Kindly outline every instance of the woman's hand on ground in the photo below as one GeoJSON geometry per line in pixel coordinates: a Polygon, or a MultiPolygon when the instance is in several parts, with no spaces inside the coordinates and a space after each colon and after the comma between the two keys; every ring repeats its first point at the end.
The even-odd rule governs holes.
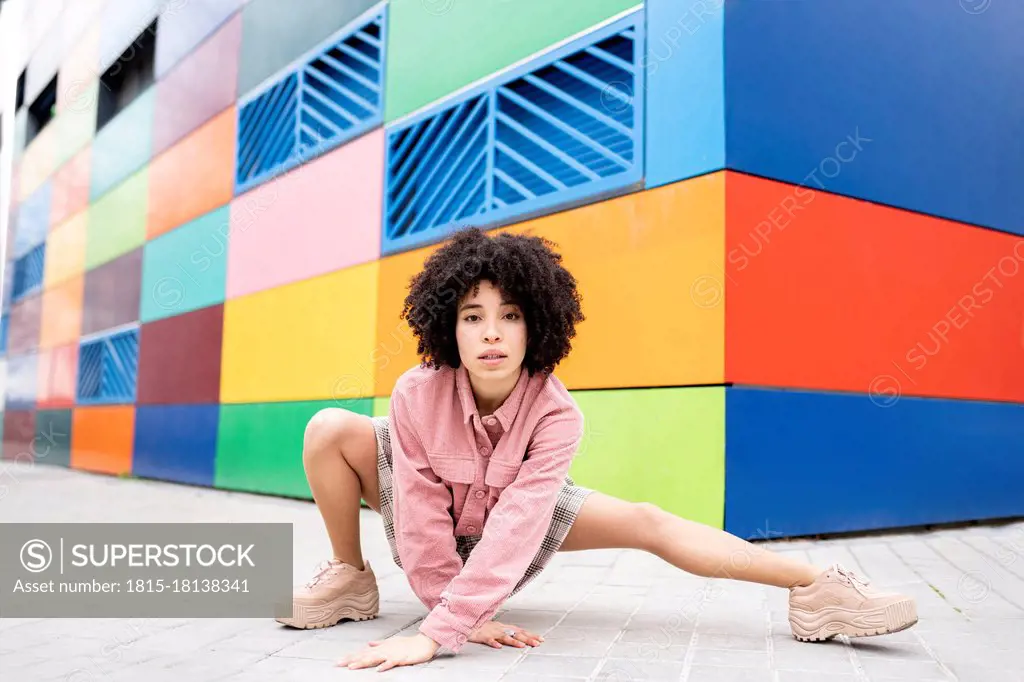
{"type": "Polygon", "coordinates": [[[398,666],[409,666],[429,661],[433,658],[440,646],[437,642],[422,634],[411,636],[397,636],[379,641],[370,641],[368,647],[361,651],[346,655],[339,660],[337,665],[351,669],[358,669],[379,666],[378,671],[382,672],[398,666]]]}
{"type": "Polygon", "coordinates": [[[539,646],[545,639],[517,626],[496,621],[489,621],[481,626],[470,636],[469,641],[487,645],[497,649],[507,645],[522,648],[526,646],[539,646]],[[516,634],[515,638],[506,634],[505,630],[513,630],[516,634]]]}

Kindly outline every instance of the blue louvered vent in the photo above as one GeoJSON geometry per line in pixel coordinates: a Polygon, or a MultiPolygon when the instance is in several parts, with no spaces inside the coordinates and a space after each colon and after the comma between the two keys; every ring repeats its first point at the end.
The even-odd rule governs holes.
{"type": "Polygon", "coordinates": [[[480,214],[487,207],[488,97],[478,96],[407,128],[392,138],[391,156],[395,170],[389,178],[389,205],[392,224],[404,226],[403,233],[417,232],[436,225],[480,214]]]}
{"type": "Polygon", "coordinates": [[[385,25],[386,9],[382,7],[368,18],[364,16],[343,29],[337,37],[239,106],[236,184],[236,193],[243,192],[304,162],[380,124],[382,119],[385,25]]]}
{"type": "Polygon", "coordinates": [[[45,242],[36,246],[14,262],[14,278],[12,290],[12,302],[17,301],[38,289],[41,285],[43,280],[45,248],[45,242]]]}
{"type": "Polygon", "coordinates": [[[441,240],[461,225],[495,225],[593,200],[638,186],[642,178],[643,69],[642,10],[637,11],[464,94],[457,103],[445,102],[443,108],[430,110],[390,129],[387,135],[383,249],[385,254],[441,240]]]}
{"type": "Polygon", "coordinates": [[[82,404],[110,404],[135,402],[139,344],[138,337],[138,329],[134,328],[83,342],[80,348],[79,357],[77,390],[78,402],[82,404]]]}

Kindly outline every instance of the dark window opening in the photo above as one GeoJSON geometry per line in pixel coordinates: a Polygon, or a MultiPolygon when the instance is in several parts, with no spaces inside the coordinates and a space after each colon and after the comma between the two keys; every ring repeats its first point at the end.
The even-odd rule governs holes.
{"type": "Polygon", "coordinates": [[[15,111],[19,110],[24,105],[25,87],[26,73],[28,69],[23,70],[17,81],[15,111]]]}
{"type": "Polygon", "coordinates": [[[155,19],[133,42],[106,71],[101,77],[96,130],[100,130],[119,113],[129,106],[132,102],[154,82],[154,65],[158,23],[155,19]]]}
{"type": "Polygon", "coordinates": [[[57,77],[55,75],[35,100],[29,107],[28,114],[28,123],[25,142],[26,148],[53,118],[56,112],[57,77]]]}

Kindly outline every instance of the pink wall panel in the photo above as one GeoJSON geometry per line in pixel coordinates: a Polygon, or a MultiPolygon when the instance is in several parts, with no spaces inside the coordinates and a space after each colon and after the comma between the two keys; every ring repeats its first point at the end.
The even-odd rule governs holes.
{"type": "Polygon", "coordinates": [[[241,38],[241,14],[232,18],[194,52],[178,64],[168,75],[158,82],[153,135],[154,157],[213,117],[233,104],[236,98],[238,62],[241,38]]]}
{"type": "Polygon", "coordinates": [[[78,362],[79,343],[74,343],[39,352],[38,364],[37,400],[39,408],[56,408],[73,406],[75,402],[78,362]]]}
{"type": "Polygon", "coordinates": [[[316,276],[379,258],[384,148],[383,130],[378,129],[239,197],[232,202],[227,273],[227,297],[231,298],[316,276]]]}

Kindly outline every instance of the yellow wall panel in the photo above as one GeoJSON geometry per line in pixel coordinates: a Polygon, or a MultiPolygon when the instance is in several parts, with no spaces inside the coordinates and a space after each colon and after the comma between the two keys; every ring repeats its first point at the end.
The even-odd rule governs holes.
{"type": "Polygon", "coordinates": [[[29,144],[25,150],[20,163],[19,170],[20,176],[18,184],[19,202],[24,201],[30,197],[54,171],[57,157],[58,133],[55,120],[51,120],[44,128],[29,144]]]}
{"type": "Polygon", "coordinates": [[[571,389],[690,385],[724,382],[724,287],[720,283],[725,247],[725,174],[716,173],[521,223],[511,227],[511,231],[532,233],[553,240],[564,257],[563,264],[577,277],[586,319],[579,327],[569,358],[556,368],[556,375],[571,389]]]}
{"type": "Polygon", "coordinates": [[[319,277],[229,300],[225,303],[221,385],[221,401],[225,403],[352,398],[372,395],[372,384],[358,379],[362,367],[368,367],[375,339],[379,263],[375,261],[319,277]]]}
{"type": "Polygon", "coordinates": [[[49,348],[77,342],[80,338],[83,312],[84,284],[84,275],[80,274],[51,289],[44,290],[42,297],[42,313],[40,335],[40,347],[49,348]]]}
{"type": "Polygon", "coordinates": [[[83,273],[85,268],[85,255],[88,219],[88,208],[78,213],[53,229],[48,235],[46,248],[44,268],[44,288],[50,288],[76,275],[83,273]]]}

